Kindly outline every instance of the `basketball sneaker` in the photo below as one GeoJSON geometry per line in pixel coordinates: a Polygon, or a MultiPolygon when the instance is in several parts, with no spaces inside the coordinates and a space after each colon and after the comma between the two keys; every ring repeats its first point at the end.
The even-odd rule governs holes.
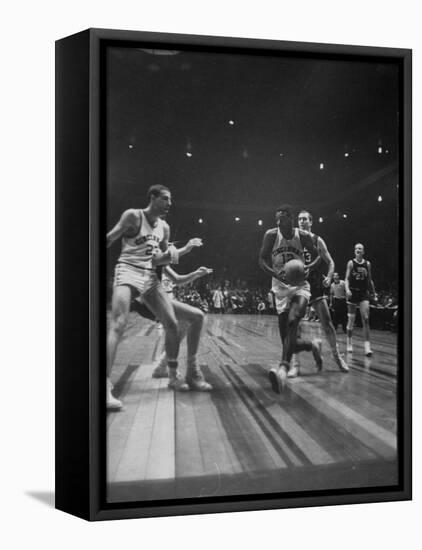
{"type": "Polygon", "coordinates": [[[177,369],[169,369],[169,377],[168,388],[178,391],[184,392],[189,391],[189,387],[177,369]]]}
{"type": "Polygon", "coordinates": [[[315,339],[313,340],[312,341],[312,350],[311,350],[319,373],[322,369],[323,364],[322,355],[322,341],[319,339],[315,339]]]}
{"type": "Polygon", "coordinates": [[[123,403],[112,395],[112,390],[113,386],[109,378],[107,378],[106,389],[106,406],[107,410],[115,410],[113,411],[121,410],[123,407],[123,403]]]}
{"type": "Polygon", "coordinates": [[[371,357],[373,354],[372,349],[371,351],[370,343],[369,341],[365,341],[364,344],[365,355],[368,357],[371,357]]]}
{"type": "Polygon", "coordinates": [[[153,378],[166,378],[169,376],[168,371],[167,361],[167,357],[165,352],[163,352],[160,357],[157,365],[154,369],[152,375],[153,378]]]}
{"type": "Polygon", "coordinates": [[[333,353],[333,356],[334,360],[342,372],[349,372],[349,368],[346,362],[341,354],[337,351],[333,353]]]}
{"type": "Polygon", "coordinates": [[[290,366],[290,367],[287,373],[287,377],[290,378],[294,378],[298,376],[299,374],[300,364],[298,358],[296,354],[293,354],[291,359],[290,366]]]}
{"type": "Polygon", "coordinates": [[[287,369],[289,368],[289,364],[287,362],[283,362],[277,367],[272,368],[269,372],[269,378],[271,385],[273,391],[278,394],[282,393],[285,387],[287,379],[287,369]]]}
{"type": "Polygon", "coordinates": [[[213,389],[212,385],[207,382],[200,368],[195,360],[193,361],[188,361],[186,375],[186,381],[190,389],[196,391],[203,391],[205,392],[210,391],[213,389]]]}

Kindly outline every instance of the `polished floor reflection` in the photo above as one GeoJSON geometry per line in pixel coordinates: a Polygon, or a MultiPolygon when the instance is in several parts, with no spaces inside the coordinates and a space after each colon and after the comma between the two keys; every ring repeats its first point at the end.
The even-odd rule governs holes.
{"type": "MultiPolygon", "coordinates": [[[[373,358],[365,358],[360,330],[356,329],[354,353],[347,357],[351,372],[342,374],[334,363],[319,323],[304,323],[302,333],[311,337],[318,336],[323,339],[324,370],[318,375],[311,354],[302,353],[300,376],[291,380],[281,396],[272,393],[267,371],[279,361],[280,347],[276,316],[208,315],[202,338],[199,360],[207,379],[215,387],[211,393],[175,393],[167,388],[167,380],[152,379],[151,372],[163,346],[163,332],[158,325],[133,315],[118,352],[112,376],[115,395],[124,401],[124,411],[107,414],[107,497],[110,502],[224,495],[389,486],[397,484],[396,389],[397,359],[395,333],[372,330],[373,358]]],[[[183,343],[180,358],[181,371],[185,368],[186,351],[183,343]]],[[[338,333],[340,350],[345,352],[345,335],[338,333]]]]}

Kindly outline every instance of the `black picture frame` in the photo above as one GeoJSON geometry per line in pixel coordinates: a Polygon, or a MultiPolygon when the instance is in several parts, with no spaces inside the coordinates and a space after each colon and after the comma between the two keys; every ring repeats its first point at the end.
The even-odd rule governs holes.
{"type": "Polygon", "coordinates": [[[56,42],[56,508],[88,520],[100,520],[207,513],[404,500],[412,499],[411,332],[412,286],[411,275],[411,175],[412,57],[411,50],[387,48],[272,41],[99,29],[89,29],[56,42]],[[300,57],[359,60],[388,60],[398,64],[400,77],[400,149],[399,154],[400,192],[399,196],[401,265],[399,275],[400,305],[398,339],[400,366],[398,370],[398,438],[399,482],[397,486],[348,490],[301,492],[293,493],[200,498],[112,504],[105,502],[105,406],[101,398],[105,384],[105,305],[102,299],[105,283],[101,276],[105,263],[105,206],[101,182],[104,177],[105,115],[103,97],[105,83],[104,50],[109,45],[131,45],[135,44],[203,50],[218,50],[238,54],[252,51],[263,56],[276,53],[300,57]]]}

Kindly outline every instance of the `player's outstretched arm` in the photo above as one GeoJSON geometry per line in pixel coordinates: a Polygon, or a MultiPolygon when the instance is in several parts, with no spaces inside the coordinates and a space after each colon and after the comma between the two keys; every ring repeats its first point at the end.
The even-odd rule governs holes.
{"type": "Polygon", "coordinates": [[[191,238],[185,246],[179,249],[177,249],[178,251],[179,256],[182,256],[190,252],[195,248],[203,246],[203,242],[201,238],[191,238]]]}
{"type": "Polygon", "coordinates": [[[169,225],[165,224],[164,238],[160,243],[160,247],[161,251],[156,251],[153,256],[152,261],[153,266],[167,265],[172,264],[177,264],[179,260],[179,257],[189,253],[192,249],[203,245],[202,239],[198,238],[190,239],[184,247],[178,249],[172,245],[169,245],[170,231],[169,225]]]}
{"type": "Polygon", "coordinates": [[[213,269],[201,266],[201,267],[191,273],[182,275],[175,272],[169,265],[164,268],[166,273],[176,285],[182,285],[187,284],[204,276],[211,274],[213,271],[213,269]]]}
{"type": "Polygon", "coordinates": [[[124,211],[121,217],[117,224],[107,233],[107,247],[111,246],[112,243],[124,235],[133,233],[139,230],[139,226],[137,224],[139,223],[139,219],[136,214],[136,210],[131,209],[124,211]]]}

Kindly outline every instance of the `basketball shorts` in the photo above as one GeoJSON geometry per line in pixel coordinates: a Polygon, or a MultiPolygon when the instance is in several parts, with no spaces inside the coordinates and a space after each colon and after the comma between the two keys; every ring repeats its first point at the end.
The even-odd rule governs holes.
{"type": "Polygon", "coordinates": [[[136,299],[133,299],[131,302],[130,310],[135,312],[139,314],[141,316],[147,319],[154,321],[158,320],[157,319],[155,315],[148,307],[145,303],[143,303],[136,299]]]}
{"type": "Polygon", "coordinates": [[[327,294],[329,290],[323,285],[322,281],[323,277],[319,275],[318,277],[314,277],[309,280],[311,296],[310,301],[311,304],[315,302],[323,299],[327,299],[327,294]]]}
{"type": "Polygon", "coordinates": [[[114,287],[121,286],[128,286],[134,289],[141,297],[160,284],[157,274],[155,270],[136,267],[122,262],[118,262],[115,268],[114,281],[114,287]]]}
{"type": "Polygon", "coordinates": [[[363,301],[370,301],[370,296],[368,291],[366,290],[350,289],[352,295],[350,299],[348,299],[348,303],[356,305],[358,305],[363,301]]]}
{"type": "Polygon", "coordinates": [[[273,279],[272,287],[272,291],[275,297],[275,302],[277,313],[280,314],[289,309],[291,302],[295,296],[303,296],[309,302],[311,295],[309,282],[305,281],[302,285],[294,287],[287,285],[282,283],[276,279],[273,279]]]}

